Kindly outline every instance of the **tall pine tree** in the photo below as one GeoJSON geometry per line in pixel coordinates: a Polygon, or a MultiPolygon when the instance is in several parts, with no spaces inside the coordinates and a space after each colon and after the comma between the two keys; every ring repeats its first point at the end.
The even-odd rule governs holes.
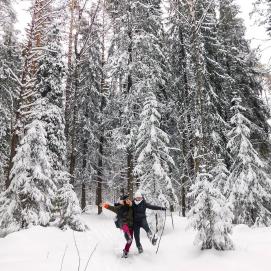
{"type": "Polygon", "coordinates": [[[227,187],[227,195],[234,206],[235,223],[242,223],[250,225],[259,224],[270,225],[271,212],[268,210],[267,205],[270,200],[271,182],[266,170],[266,163],[261,158],[251,143],[251,135],[253,130],[260,129],[246,117],[243,112],[247,111],[241,104],[241,98],[235,96],[232,101],[233,105],[231,109],[233,115],[231,119],[232,129],[228,135],[229,141],[227,146],[229,149],[233,159],[233,163],[231,167],[231,172],[228,178],[227,187]]]}

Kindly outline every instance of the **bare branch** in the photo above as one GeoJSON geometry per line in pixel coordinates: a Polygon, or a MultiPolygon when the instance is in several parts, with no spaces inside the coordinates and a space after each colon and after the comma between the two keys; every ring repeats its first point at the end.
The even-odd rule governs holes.
{"type": "Polygon", "coordinates": [[[80,271],[81,259],[79,250],[76,240],[74,230],[73,233],[73,237],[75,246],[77,251],[78,259],[79,263],[78,261],[78,271],[80,271]]]}
{"type": "Polygon", "coordinates": [[[62,271],[64,260],[68,246],[69,245],[66,245],[62,258],[61,262],[60,271],[62,271]]]}
{"type": "Polygon", "coordinates": [[[99,243],[97,243],[91,253],[86,264],[84,271],[86,271],[88,267],[89,263],[90,260],[97,248],[98,244],[99,243]]]}

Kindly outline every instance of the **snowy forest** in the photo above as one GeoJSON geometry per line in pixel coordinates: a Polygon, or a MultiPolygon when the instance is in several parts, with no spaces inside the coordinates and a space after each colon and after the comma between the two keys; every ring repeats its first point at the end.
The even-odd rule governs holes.
{"type": "MultiPolygon", "coordinates": [[[[126,194],[132,199],[136,190],[140,190],[149,203],[167,207],[167,212],[187,219],[189,227],[196,232],[195,241],[201,249],[231,250],[235,247],[230,236],[235,225],[244,224],[250,227],[271,227],[271,158],[270,117],[271,78],[270,67],[261,63],[258,51],[252,48],[246,36],[246,29],[237,1],[231,0],[32,0],[29,12],[31,19],[25,31],[25,39],[19,39],[20,34],[14,26],[18,19],[11,0],[0,0],[0,236],[5,238],[15,232],[35,226],[52,226],[82,232],[89,230],[81,216],[91,207],[100,218],[104,212],[101,204],[106,201],[116,202],[121,195],[126,194]]],[[[256,16],[271,40],[271,0],[255,0],[251,16],[256,16]]],[[[163,220],[164,213],[151,212],[151,225],[163,220]]]]}

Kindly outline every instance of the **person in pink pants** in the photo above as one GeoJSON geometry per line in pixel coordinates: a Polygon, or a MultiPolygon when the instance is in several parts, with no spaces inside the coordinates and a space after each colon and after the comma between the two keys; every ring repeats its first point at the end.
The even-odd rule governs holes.
{"type": "Polygon", "coordinates": [[[124,233],[124,236],[126,240],[126,244],[123,250],[123,254],[122,257],[127,258],[128,256],[129,251],[132,244],[133,238],[133,215],[132,202],[129,198],[129,197],[125,195],[126,196],[122,196],[120,200],[120,204],[116,205],[117,206],[112,206],[107,203],[102,203],[102,207],[114,212],[117,214],[117,224],[116,222],[117,227],[121,229],[124,233]]]}

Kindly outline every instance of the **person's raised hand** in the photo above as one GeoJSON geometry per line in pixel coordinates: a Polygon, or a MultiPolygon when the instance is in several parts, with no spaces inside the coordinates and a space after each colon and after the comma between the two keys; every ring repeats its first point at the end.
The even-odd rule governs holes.
{"type": "Polygon", "coordinates": [[[126,200],[127,205],[132,206],[132,201],[129,199],[126,200]]]}
{"type": "Polygon", "coordinates": [[[124,205],[124,201],[123,200],[119,200],[119,204],[122,205],[124,205]]]}

